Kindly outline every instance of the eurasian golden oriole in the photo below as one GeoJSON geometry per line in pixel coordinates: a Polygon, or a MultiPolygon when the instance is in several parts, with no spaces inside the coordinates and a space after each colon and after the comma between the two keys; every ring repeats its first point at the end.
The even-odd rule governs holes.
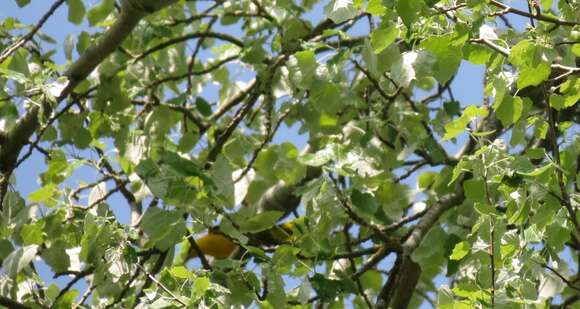
{"type": "MultiPolygon", "coordinates": [[[[216,259],[227,259],[239,247],[232,239],[221,232],[216,227],[201,237],[194,240],[200,250],[204,255],[212,257],[216,259]]],[[[293,220],[273,227],[265,231],[254,234],[250,237],[252,245],[271,246],[289,242],[295,239],[293,228],[295,225],[295,220],[293,220]]],[[[189,240],[185,240],[182,244],[180,254],[177,258],[176,265],[182,265],[191,259],[198,257],[198,253],[191,245],[189,240]]]]}

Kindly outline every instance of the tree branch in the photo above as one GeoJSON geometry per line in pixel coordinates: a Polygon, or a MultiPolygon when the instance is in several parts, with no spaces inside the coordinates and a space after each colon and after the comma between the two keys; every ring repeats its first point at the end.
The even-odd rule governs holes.
{"type": "Polygon", "coordinates": [[[18,40],[10,46],[5,49],[0,55],[0,65],[14,52],[27,42],[33,38],[38,31],[54,13],[66,0],[57,0],[41,18],[35,26],[26,34],[22,38],[18,40]]]}
{"type": "Polygon", "coordinates": [[[13,309],[31,309],[33,308],[3,296],[0,296],[0,305],[5,306],[8,308],[13,309]]]}
{"type": "Polygon", "coordinates": [[[495,0],[490,0],[490,4],[491,4],[503,10],[507,13],[511,13],[522,16],[538,20],[552,23],[561,26],[573,26],[580,25],[580,22],[562,20],[547,15],[539,14],[531,14],[528,12],[513,8],[495,0]]]}

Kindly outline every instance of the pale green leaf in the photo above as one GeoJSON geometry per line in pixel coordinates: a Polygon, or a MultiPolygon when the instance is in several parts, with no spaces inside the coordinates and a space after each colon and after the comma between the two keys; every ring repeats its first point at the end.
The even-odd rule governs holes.
{"type": "Polygon", "coordinates": [[[274,226],[278,220],[282,217],[284,213],[280,211],[265,211],[250,218],[240,223],[240,228],[241,232],[246,233],[246,232],[255,233],[266,230],[274,226]]]}
{"type": "Polygon", "coordinates": [[[462,241],[462,242],[456,244],[454,248],[452,253],[449,258],[452,260],[460,260],[469,254],[470,250],[470,246],[466,241],[462,241]]]}
{"type": "Polygon", "coordinates": [[[523,110],[523,100],[519,97],[513,97],[508,95],[504,97],[502,101],[494,103],[493,107],[496,113],[496,117],[501,121],[503,126],[507,127],[514,123],[518,121],[522,114],[523,110]]]}
{"type": "Polygon", "coordinates": [[[94,26],[101,22],[111,13],[114,8],[114,0],[102,0],[100,3],[90,8],[86,15],[90,26],[94,26]]]}
{"type": "Polygon", "coordinates": [[[355,208],[369,215],[373,215],[377,211],[379,206],[374,198],[370,193],[362,192],[354,188],[351,193],[351,197],[352,203],[355,208]]]}
{"type": "Polygon", "coordinates": [[[414,23],[418,18],[421,12],[421,10],[424,5],[423,0],[404,0],[406,1],[398,0],[396,6],[397,12],[407,27],[411,28],[414,23]]]}
{"type": "Polygon", "coordinates": [[[376,55],[382,51],[395,41],[399,34],[399,31],[395,24],[388,24],[374,30],[371,34],[370,42],[374,52],[376,55]]]}
{"type": "Polygon", "coordinates": [[[36,256],[38,249],[38,245],[30,245],[19,248],[11,253],[3,260],[2,264],[2,268],[7,275],[11,278],[15,279],[18,274],[25,267],[29,265],[36,256]]]}
{"type": "Polygon", "coordinates": [[[69,6],[68,15],[68,20],[73,23],[79,25],[77,24],[81,24],[84,18],[85,12],[85,7],[82,1],[83,0],[67,0],[68,8],[69,6]]]}
{"type": "Polygon", "coordinates": [[[18,6],[22,8],[23,7],[29,4],[31,0],[15,0],[18,6]]]}
{"type": "Polygon", "coordinates": [[[481,179],[469,179],[464,182],[463,185],[465,193],[466,198],[471,201],[480,202],[484,200],[486,195],[485,181],[481,179]]]}
{"type": "Polygon", "coordinates": [[[352,18],[356,16],[357,12],[353,5],[353,0],[334,0],[326,6],[325,9],[327,17],[331,19],[335,23],[340,23],[352,18]]]}
{"type": "Polygon", "coordinates": [[[382,2],[382,0],[369,0],[366,10],[366,11],[372,15],[377,16],[382,16],[386,13],[386,9],[382,2]]]}

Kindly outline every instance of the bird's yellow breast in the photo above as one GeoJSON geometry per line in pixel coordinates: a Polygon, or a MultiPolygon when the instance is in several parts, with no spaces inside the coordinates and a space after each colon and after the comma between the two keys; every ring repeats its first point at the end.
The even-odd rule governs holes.
{"type": "MultiPolygon", "coordinates": [[[[195,240],[198,246],[204,254],[209,255],[217,259],[227,259],[234,250],[236,246],[234,242],[230,239],[222,234],[209,232],[207,235],[195,240]]],[[[190,250],[190,257],[196,257],[197,255],[196,251],[192,247],[190,250]]]]}

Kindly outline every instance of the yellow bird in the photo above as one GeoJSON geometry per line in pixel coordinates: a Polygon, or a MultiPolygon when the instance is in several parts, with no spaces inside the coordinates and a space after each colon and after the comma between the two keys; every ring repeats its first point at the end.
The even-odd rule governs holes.
{"type": "MultiPolygon", "coordinates": [[[[205,235],[194,240],[198,247],[206,256],[210,256],[216,259],[226,259],[233,253],[237,246],[233,240],[216,229],[212,229],[205,235]]],[[[294,221],[289,221],[265,231],[254,234],[251,238],[254,242],[260,245],[275,245],[291,241],[297,238],[293,235],[292,230],[295,224],[294,221]]],[[[182,265],[193,258],[198,257],[198,253],[191,245],[187,239],[182,244],[180,254],[177,258],[176,265],[182,265]]]]}
{"type": "MultiPolygon", "coordinates": [[[[224,259],[228,258],[235,249],[236,245],[231,239],[224,235],[218,232],[207,232],[209,233],[195,240],[195,241],[200,250],[206,255],[211,256],[217,259],[224,259]]],[[[198,256],[197,252],[192,246],[189,250],[189,259],[194,258],[198,256]]]]}

